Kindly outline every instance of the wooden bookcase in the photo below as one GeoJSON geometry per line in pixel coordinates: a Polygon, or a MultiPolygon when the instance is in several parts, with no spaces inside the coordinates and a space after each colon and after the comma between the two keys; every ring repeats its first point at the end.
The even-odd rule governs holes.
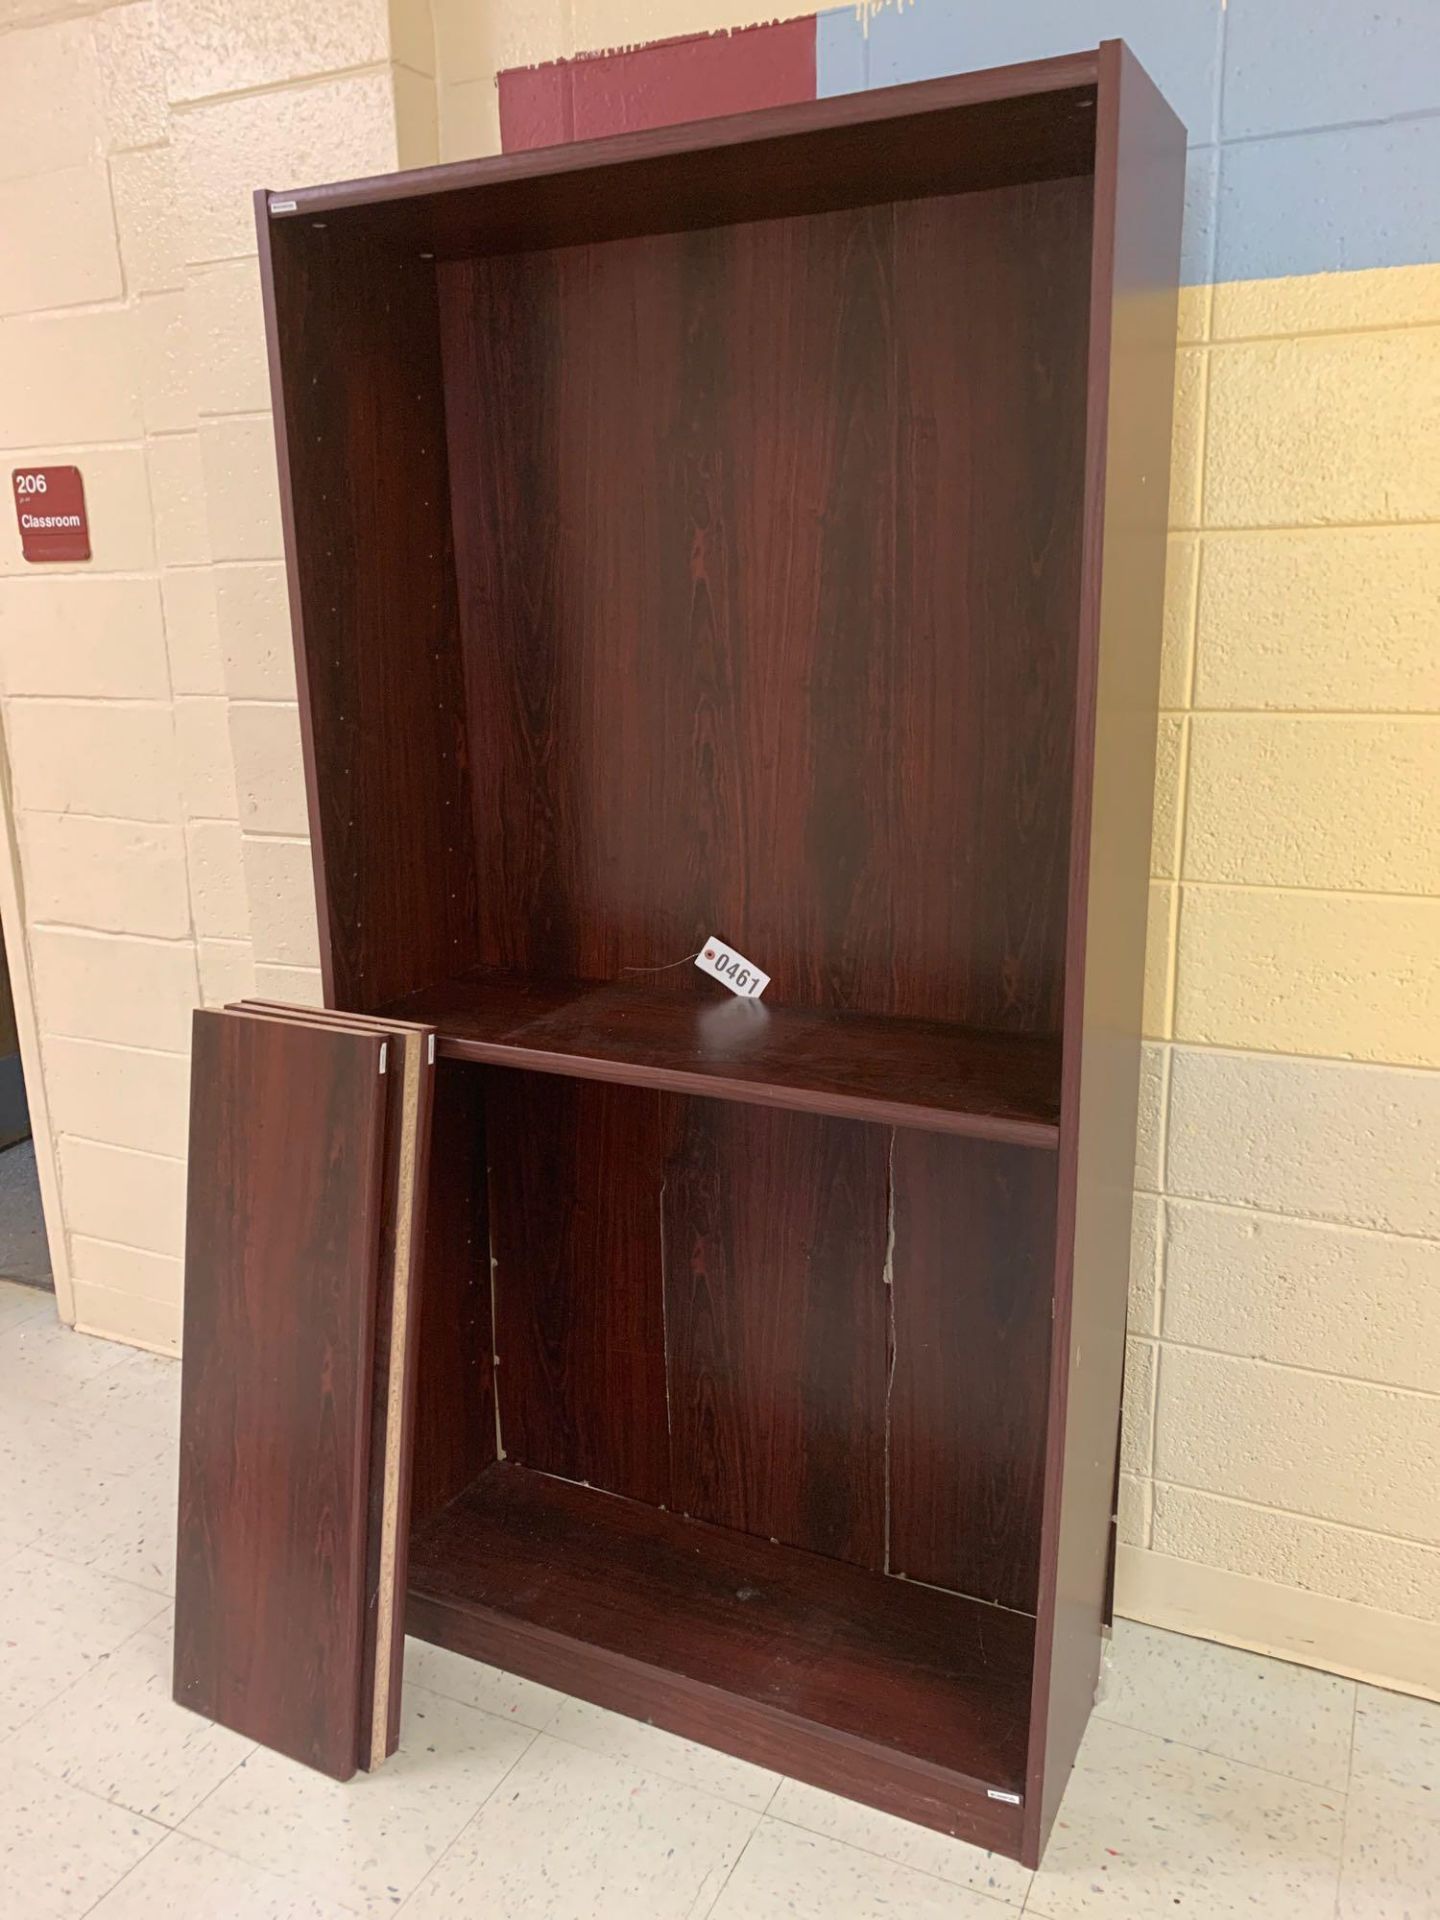
{"type": "MultiPolygon", "coordinates": [[[[1136,1113],[1184,141],[1180,126],[1121,43],[1077,56],[497,160],[257,197],[327,1006],[433,1032],[436,1047],[403,1407],[399,1579],[411,1632],[1034,1863],[1091,1707],[1109,1595],[1136,1113]],[[757,1007],[682,964],[713,933],[773,975],[757,1007]]],[[[181,1596],[190,1676],[214,1658],[204,1611],[181,1596]]],[[[349,1035],[346,1072],[374,1077],[374,1029],[349,1035]]],[[[363,1364],[373,1289],[345,1325],[363,1364]]]]}

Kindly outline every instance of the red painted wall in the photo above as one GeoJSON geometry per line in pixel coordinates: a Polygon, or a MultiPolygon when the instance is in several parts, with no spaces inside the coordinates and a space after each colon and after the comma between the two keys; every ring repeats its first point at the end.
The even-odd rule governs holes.
{"type": "Polygon", "coordinates": [[[813,99],[816,95],[816,21],[813,15],[793,21],[732,32],[681,38],[618,53],[585,56],[539,67],[507,70],[498,76],[502,146],[509,152],[813,99]]]}

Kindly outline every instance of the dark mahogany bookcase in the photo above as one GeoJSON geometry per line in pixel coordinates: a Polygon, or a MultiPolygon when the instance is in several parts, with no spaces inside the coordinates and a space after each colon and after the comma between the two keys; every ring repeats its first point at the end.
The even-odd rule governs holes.
{"type": "Polygon", "coordinates": [[[1184,144],[1182,129],[1123,45],[1092,53],[629,137],[257,198],[327,1004],[431,1028],[438,1042],[407,1473],[409,1631],[1034,1863],[1092,1704],[1108,1601],[1133,1163],[1184,144]],[[760,1005],[739,1003],[683,961],[714,933],[773,975],[760,1005]]]}

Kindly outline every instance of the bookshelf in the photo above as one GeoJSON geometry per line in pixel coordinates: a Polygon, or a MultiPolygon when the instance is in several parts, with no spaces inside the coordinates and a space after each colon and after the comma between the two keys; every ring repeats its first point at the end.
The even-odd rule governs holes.
{"type": "MultiPolygon", "coordinates": [[[[1111,1580],[1165,534],[1184,133],[1127,50],[1118,42],[1062,59],[419,173],[257,196],[327,1007],[367,1019],[334,1071],[360,1077],[387,1022],[430,1043],[404,1337],[393,1317],[349,1443],[389,1407],[351,1517],[360,1568],[386,1481],[399,1553],[369,1571],[417,1634],[1033,1863],[1042,1849],[1092,1701],[1111,1580]],[[761,1003],[741,1003],[684,962],[711,935],[733,942],[773,977],[761,1003]]],[[[345,1297],[354,1352],[403,1288],[383,1279],[345,1297]]],[[[207,1180],[221,1134],[260,1112],[236,1099],[206,1109],[207,1180]]],[[[215,1657],[203,1609],[180,1596],[193,1666],[215,1657]]],[[[231,1716],[285,1746],[276,1674],[263,1712],[231,1716]]],[[[386,1662],[361,1632],[340,1690],[386,1662]]],[[[191,1260],[191,1291],[215,1284],[215,1230],[191,1260]]]]}

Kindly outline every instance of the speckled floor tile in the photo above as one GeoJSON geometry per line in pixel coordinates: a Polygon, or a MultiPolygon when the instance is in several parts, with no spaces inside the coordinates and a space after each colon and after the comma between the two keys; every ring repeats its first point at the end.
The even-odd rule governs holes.
{"type": "Polygon", "coordinates": [[[93,1909],[92,1920],[350,1920],[356,1910],[317,1896],[258,1867],[232,1857],[182,1834],[170,1834],[93,1909]]]}
{"type": "Polygon", "coordinates": [[[1440,1915],[1440,1705],[1361,1685],[1355,1721],[1353,1771],[1347,1812],[1339,1907],[1340,1920],[1436,1920],[1440,1915]]]}
{"type": "Polygon", "coordinates": [[[57,1556],[144,1587],[161,1597],[173,1595],[176,1561],[178,1467],[173,1448],[163,1444],[160,1455],[127,1472],[95,1479],[76,1499],[72,1507],[39,1535],[39,1545],[57,1556]]]}
{"type": "Polygon", "coordinates": [[[580,1700],[564,1698],[546,1730],[554,1737],[577,1745],[603,1757],[617,1760],[702,1792],[709,1793],[757,1813],[765,1811],[781,1781],[780,1775],[704,1745],[580,1700]]]}
{"type": "Polygon", "coordinates": [[[450,1698],[537,1731],[546,1727],[565,1696],[557,1691],[446,1649],[407,1637],[405,1653],[405,1683],[450,1698]]]}
{"type": "Polygon", "coordinates": [[[5,1518],[0,1517],[0,1566],[26,1547],[32,1545],[35,1537],[33,1529],[10,1525],[5,1518]]]}
{"type": "Polygon", "coordinates": [[[766,1818],[761,1822],[707,1920],[1001,1920],[1020,1909],[836,1841],[766,1818]]]}
{"type": "Polygon", "coordinates": [[[1083,1920],[1088,1915],[1137,1920],[1328,1920],[1335,1902],[1341,1846],[1344,1795],[1243,1765],[1107,1721],[1093,1720],[1025,1909],[1048,1920],[1083,1920]]]}
{"type": "Polygon", "coordinates": [[[113,1488],[131,1473],[158,1460],[168,1449],[158,1435],[133,1427],[111,1427],[70,1416],[58,1407],[0,1394],[0,1485],[4,1490],[5,1520],[10,1527],[31,1529],[37,1538],[69,1523],[80,1510],[94,1506],[99,1488],[113,1488]]]}
{"type": "Polygon", "coordinates": [[[11,1745],[42,1770],[98,1796],[167,1825],[179,1824],[253,1749],[253,1743],[174,1704],[171,1698],[171,1645],[169,1634],[147,1629],[131,1637],[12,1736],[11,1745]]]}
{"type": "Polygon", "coordinates": [[[1347,1809],[1338,1912],[1339,1920],[1440,1920],[1440,1793],[1358,1777],[1352,1784],[1347,1809]]]}
{"type": "Polygon", "coordinates": [[[84,1419],[135,1426],[178,1443],[181,1369],[178,1359],[132,1350],[122,1350],[124,1357],[114,1366],[101,1372],[64,1397],[59,1403],[66,1412],[84,1419]]]}
{"type": "Polygon", "coordinates": [[[0,1756],[0,1912],[9,1920],[78,1920],[164,1837],[164,1828],[67,1786],[8,1756],[0,1756]]]}
{"type": "Polygon", "coordinates": [[[1104,1694],[1095,1712],[1105,1719],[1340,1792],[1346,1783],[1355,1695],[1355,1682],[1246,1652],[1121,1620],[1116,1625],[1104,1694]]]}
{"type": "MultiPolygon", "coordinates": [[[[1353,1771],[1357,1780],[1368,1779],[1434,1792],[1440,1801],[1440,1704],[1363,1685],[1359,1686],[1354,1729],[1353,1771]]],[[[1440,1820],[1440,1802],[1435,1816],[1440,1820]]]]}
{"type": "Polygon", "coordinates": [[[406,1690],[400,1750],[379,1769],[340,1785],[265,1749],[256,1749],[183,1823],[187,1833],[366,1915],[391,1914],[453,1842],[485,1798],[507,1774],[535,1736],[514,1724],[413,1687],[406,1690]]]}
{"type": "Polygon", "coordinates": [[[16,1396],[51,1404],[64,1401],[80,1386],[117,1367],[127,1359],[131,1350],[118,1344],[81,1335],[61,1323],[50,1313],[28,1317],[8,1329],[0,1345],[0,1397],[8,1401],[16,1396]]]}
{"type": "Polygon", "coordinates": [[[163,1601],[144,1590],[25,1548],[0,1566],[0,1737],[8,1736],[61,1694],[157,1614],[163,1601]]]}
{"type": "Polygon", "coordinates": [[[759,1818],[750,1811],[542,1735],[403,1910],[406,1920],[599,1920],[695,1920],[707,1913],[759,1818]]]}
{"type": "Polygon", "coordinates": [[[770,1819],[787,1822],[946,1881],[1019,1906],[1032,1880],[1031,1872],[1014,1861],[817,1788],[786,1779],[768,1809],[770,1819]]]}

